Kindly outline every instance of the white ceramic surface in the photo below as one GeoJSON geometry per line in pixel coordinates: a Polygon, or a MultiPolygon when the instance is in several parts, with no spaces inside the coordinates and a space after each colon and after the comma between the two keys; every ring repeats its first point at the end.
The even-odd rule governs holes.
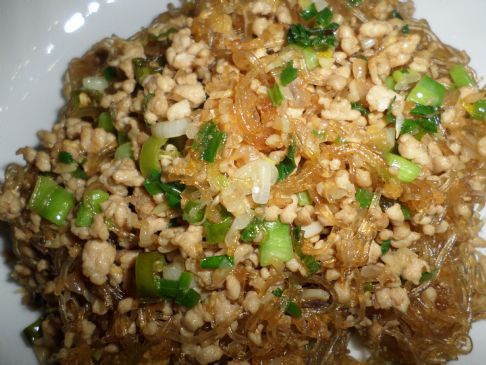
{"type": "MultiPolygon", "coordinates": [[[[149,23],[156,14],[164,10],[167,0],[68,0],[0,0],[0,167],[2,171],[8,162],[22,162],[14,153],[21,146],[37,144],[35,132],[40,129],[49,129],[56,117],[57,112],[63,103],[61,96],[61,78],[68,62],[73,57],[82,55],[94,42],[113,33],[125,37],[131,35],[141,27],[149,23]]],[[[438,35],[445,41],[469,53],[474,67],[480,75],[486,76],[486,52],[484,46],[485,30],[483,25],[486,12],[486,0],[416,0],[418,16],[427,18],[438,35]]],[[[20,336],[21,329],[36,318],[36,314],[28,311],[21,304],[17,286],[8,280],[9,270],[1,258],[0,268],[0,365],[35,365],[35,358],[20,336]]],[[[474,353],[460,359],[459,364],[478,365],[486,363],[486,321],[473,326],[474,353]]],[[[0,234],[0,249],[6,246],[6,237],[4,233],[0,234]]],[[[0,180],[4,177],[1,171],[0,180]]]]}

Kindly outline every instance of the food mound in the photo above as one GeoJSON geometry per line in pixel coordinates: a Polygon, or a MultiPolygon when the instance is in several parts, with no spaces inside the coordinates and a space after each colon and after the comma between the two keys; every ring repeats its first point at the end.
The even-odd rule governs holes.
{"type": "Polygon", "coordinates": [[[40,362],[59,364],[373,364],[443,364],[471,351],[470,323],[486,316],[486,258],[475,249],[486,243],[478,236],[482,225],[478,212],[484,205],[486,186],[486,92],[479,87],[466,55],[440,42],[423,20],[412,19],[414,7],[410,1],[386,0],[307,2],[268,0],[242,1],[214,0],[183,4],[159,16],[150,26],[127,40],[114,36],[99,42],[81,58],[72,60],[65,75],[64,93],[67,101],[51,131],[39,131],[40,148],[19,148],[27,166],[9,165],[0,194],[0,218],[11,225],[14,259],[13,276],[23,287],[24,301],[42,308],[40,319],[24,330],[40,362]],[[356,337],[368,351],[368,359],[353,359],[348,344],[356,337]]]}

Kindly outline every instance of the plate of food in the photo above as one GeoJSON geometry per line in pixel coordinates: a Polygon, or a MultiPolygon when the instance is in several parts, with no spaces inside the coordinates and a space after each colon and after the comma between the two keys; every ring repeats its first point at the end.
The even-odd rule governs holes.
{"type": "Polygon", "coordinates": [[[486,192],[486,98],[482,76],[486,75],[480,25],[486,2],[433,0],[199,1],[173,5],[157,0],[122,1],[53,1],[0,4],[0,45],[4,51],[0,73],[0,119],[3,129],[0,196],[1,246],[4,254],[0,270],[1,302],[0,364],[350,364],[443,364],[457,360],[458,364],[482,364],[486,350],[480,346],[486,336],[486,258],[479,252],[485,244],[481,218],[486,192]]]}

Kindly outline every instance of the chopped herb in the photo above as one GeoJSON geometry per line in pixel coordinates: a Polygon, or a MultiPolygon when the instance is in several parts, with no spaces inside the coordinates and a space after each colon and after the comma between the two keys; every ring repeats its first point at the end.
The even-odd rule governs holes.
{"type": "Polygon", "coordinates": [[[384,255],[388,252],[391,246],[392,241],[389,238],[388,240],[382,241],[381,246],[381,254],[384,255]]]}
{"type": "Polygon", "coordinates": [[[315,273],[319,272],[321,268],[321,264],[311,255],[304,254],[302,250],[302,242],[303,236],[302,231],[300,227],[297,226],[293,228],[292,235],[292,242],[295,253],[300,257],[307,270],[308,277],[315,274],[315,273]]]}
{"type": "Polygon", "coordinates": [[[400,13],[395,9],[396,10],[393,10],[391,14],[393,18],[397,18],[401,20],[403,20],[404,19],[400,13]]]}
{"type": "Polygon", "coordinates": [[[355,196],[356,199],[360,205],[361,208],[369,208],[371,204],[374,197],[374,193],[369,191],[366,189],[361,188],[356,191],[355,196]]]}
{"type": "Polygon", "coordinates": [[[311,255],[303,255],[302,260],[302,261],[307,269],[307,272],[308,276],[309,276],[313,275],[321,270],[321,264],[311,255]]]}
{"type": "Polygon", "coordinates": [[[185,185],[179,182],[164,183],[160,181],[161,173],[156,171],[152,171],[149,175],[144,182],[144,186],[148,193],[152,196],[157,194],[164,193],[168,206],[172,208],[180,208],[181,194],[184,189],[185,189],[185,185]]]}
{"type": "Polygon", "coordinates": [[[410,220],[411,218],[411,212],[409,208],[405,205],[400,203],[401,210],[405,220],[410,220]]]}
{"type": "MultiPolygon", "coordinates": [[[[152,135],[144,142],[140,151],[139,158],[139,167],[141,172],[144,177],[147,177],[151,172],[155,171],[159,172],[161,171],[160,158],[160,151],[162,147],[167,141],[167,139],[162,137],[157,137],[154,135],[152,135]]],[[[119,142],[120,145],[124,142],[119,142]]]]}
{"type": "Polygon", "coordinates": [[[70,164],[75,162],[75,161],[71,153],[64,151],[60,151],[58,155],[58,161],[65,164],[70,164]]]}
{"type": "Polygon", "coordinates": [[[420,165],[417,164],[398,155],[392,153],[388,153],[384,156],[386,161],[389,166],[397,169],[397,177],[400,181],[405,182],[411,182],[415,180],[420,174],[422,170],[420,165]]]}
{"type": "Polygon", "coordinates": [[[222,255],[218,255],[220,256],[215,256],[207,257],[201,260],[200,263],[200,267],[204,269],[225,269],[232,268],[234,265],[234,260],[232,256],[222,255]]]}
{"type": "Polygon", "coordinates": [[[298,70],[297,69],[293,67],[293,62],[289,61],[286,66],[282,71],[280,75],[280,80],[283,86],[286,86],[296,79],[298,74],[298,70]]]}
{"type": "Polygon", "coordinates": [[[206,243],[219,243],[224,242],[226,235],[230,228],[233,221],[233,217],[228,213],[227,213],[220,222],[214,223],[207,221],[204,222],[205,235],[206,239],[206,243]]]}
{"type": "Polygon", "coordinates": [[[387,109],[386,114],[386,120],[387,124],[391,124],[396,122],[396,118],[392,113],[392,108],[394,101],[395,103],[396,97],[397,96],[395,96],[390,103],[387,109]]]}
{"type": "Polygon", "coordinates": [[[374,284],[370,282],[367,282],[363,284],[363,291],[366,292],[372,292],[374,289],[374,284]]]}
{"type": "Polygon", "coordinates": [[[183,209],[183,219],[190,224],[194,225],[199,224],[204,220],[206,205],[198,201],[190,200],[186,204],[183,209]]]}
{"type": "Polygon", "coordinates": [[[454,82],[455,86],[459,88],[466,86],[477,86],[476,82],[471,74],[465,66],[461,64],[455,64],[449,69],[449,73],[453,82],[454,82]]]}
{"type": "Polygon", "coordinates": [[[364,0],[348,0],[348,5],[352,7],[357,7],[361,5],[363,1],[364,0]]]}
{"type": "Polygon", "coordinates": [[[335,32],[339,26],[338,24],[332,22],[333,13],[330,8],[325,8],[319,12],[312,6],[300,13],[307,21],[315,17],[316,26],[311,28],[300,24],[292,24],[289,29],[287,36],[288,43],[297,45],[301,47],[309,47],[316,51],[322,51],[335,46],[336,42],[335,32]]]}
{"type": "Polygon", "coordinates": [[[415,86],[411,91],[407,97],[406,101],[414,102],[418,104],[430,106],[441,106],[443,103],[445,97],[446,91],[445,87],[440,83],[434,80],[430,76],[425,75],[415,86]]]}
{"type": "Polygon", "coordinates": [[[410,29],[408,24],[406,24],[402,27],[401,32],[405,34],[409,34],[410,33],[410,29]]]}
{"type": "Polygon", "coordinates": [[[351,105],[352,109],[359,111],[363,116],[368,116],[369,112],[369,110],[360,103],[358,102],[352,102],[351,105]]]}
{"type": "Polygon", "coordinates": [[[272,294],[277,297],[282,297],[283,293],[283,289],[281,288],[277,288],[272,291],[272,294]]]}
{"type": "Polygon", "coordinates": [[[255,217],[254,217],[246,227],[241,231],[240,238],[243,242],[253,242],[261,231],[262,233],[264,222],[261,218],[255,217]]]}
{"type": "Polygon", "coordinates": [[[79,179],[86,180],[89,178],[88,176],[82,167],[78,167],[76,170],[71,173],[71,175],[75,178],[79,179]]]}
{"type": "Polygon", "coordinates": [[[211,163],[215,161],[216,156],[220,146],[223,144],[226,138],[226,134],[223,132],[221,132],[215,122],[211,120],[205,123],[197,134],[196,138],[193,143],[193,147],[199,152],[201,160],[211,163]]]}
{"type": "Polygon", "coordinates": [[[98,127],[99,127],[105,130],[106,132],[113,133],[116,131],[113,124],[111,116],[109,112],[104,111],[99,114],[98,119],[98,127]]]}
{"type": "Polygon", "coordinates": [[[430,272],[423,272],[420,279],[420,284],[421,284],[425,282],[433,280],[437,275],[438,271],[439,270],[435,269],[430,272]]]}
{"type": "Polygon", "coordinates": [[[288,176],[296,169],[296,165],[294,157],[295,149],[294,145],[292,144],[291,144],[288,149],[287,154],[283,160],[277,165],[278,174],[278,178],[277,181],[281,181],[283,180],[288,176]]]}
{"type": "Polygon", "coordinates": [[[405,119],[399,134],[411,134],[420,140],[425,134],[430,133],[437,133],[437,127],[440,123],[440,112],[438,107],[416,104],[416,106],[412,109],[410,113],[415,116],[419,116],[421,118],[413,119],[405,119]]]}
{"type": "Polygon", "coordinates": [[[103,70],[103,75],[106,80],[110,82],[116,79],[117,75],[117,69],[111,66],[106,66],[103,70]]]}
{"type": "Polygon", "coordinates": [[[300,17],[307,21],[308,21],[315,17],[318,13],[318,11],[314,3],[310,3],[312,4],[306,8],[301,10],[300,15],[300,17]]]}
{"type": "Polygon", "coordinates": [[[416,104],[414,108],[410,111],[412,115],[428,116],[437,114],[437,113],[439,109],[436,107],[432,106],[428,106],[424,105],[416,104]]]}
{"type": "Polygon", "coordinates": [[[267,93],[269,98],[274,106],[280,106],[282,103],[284,99],[283,95],[277,82],[275,82],[272,88],[267,88],[267,93]]]}
{"type": "Polygon", "coordinates": [[[176,303],[181,305],[187,308],[192,308],[200,302],[201,296],[197,291],[191,288],[180,297],[176,298],[176,303]]]}
{"type": "Polygon", "coordinates": [[[385,84],[388,89],[393,90],[395,89],[395,82],[393,77],[392,76],[388,76],[385,81],[385,84]]]}
{"type": "Polygon", "coordinates": [[[467,106],[466,109],[469,115],[472,119],[483,121],[486,121],[486,99],[482,99],[477,101],[473,104],[467,106]]]}
{"type": "Polygon", "coordinates": [[[132,158],[133,156],[132,146],[131,142],[127,142],[118,146],[115,152],[115,159],[132,158]]]}
{"type": "Polygon", "coordinates": [[[290,231],[290,225],[282,223],[280,221],[264,222],[264,237],[259,247],[259,257],[261,266],[267,266],[272,264],[285,262],[291,259],[294,255],[293,251],[292,242],[290,231]]]}
{"type": "Polygon", "coordinates": [[[41,317],[24,329],[23,332],[24,336],[28,342],[32,345],[34,344],[36,340],[40,339],[43,336],[42,327],[43,318],[41,317]]]}
{"type": "Polygon", "coordinates": [[[308,192],[309,191],[305,191],[297,193],[298,205],[301,206],[311,205],[313,201],[308,192]]]}
{"type": "Polygon", "coordinates": [[[300,318],[302,315],[302,311],[300,307],[294,302],[290,300],[289,301],[285,309],[285,313],[291,316],[296,318],[300,318]]]}

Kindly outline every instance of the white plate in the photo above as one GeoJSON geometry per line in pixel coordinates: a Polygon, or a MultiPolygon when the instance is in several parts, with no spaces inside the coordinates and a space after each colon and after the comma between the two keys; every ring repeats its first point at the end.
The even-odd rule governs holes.
{"type": "MultiPolygon", "coordinates": [[[[35,132],[40,129],[50,129],[63,102],[61,98],[61,77],[70,59],[81,55],[96,41],[113,33],[126,37],[150,22],[155,15],[164,10],[167,1],[161,0],[101,0],[95,1],[71,0],[31,0],[15,1],[0,1],[0,165],[1,171],[10,162],[21,162],[20,158],[15,156],[16,149],[22,146],[37,144],[35,132]]],[[[468,52],[472,59],[472,64],[481,76],[486,76],[486,52],[484,46],[486,31],[483,26],[486,9],[486,0],[417,0],[417,16],[428,18],[434,31],[445,41],[468,52]]],[[[21,304],[17,286],[8,280],[9,271],[2,259],[0,268],[0,365],[35,365],[35,358],[20,336],[20,330],[36,318],[36,314],[28,311],[21,304]]],[[[476,345],[472,354],[459,360],[458,364],[485,364],[486,346],[479,346],[486,341],[486,322],[474,325],[473,338],[476,345]]],[[[6,234],[0,234],[0,247],[5,247],[6,234]]],[[[3,171],[0,175],[3,180],[3,171]]]]}

